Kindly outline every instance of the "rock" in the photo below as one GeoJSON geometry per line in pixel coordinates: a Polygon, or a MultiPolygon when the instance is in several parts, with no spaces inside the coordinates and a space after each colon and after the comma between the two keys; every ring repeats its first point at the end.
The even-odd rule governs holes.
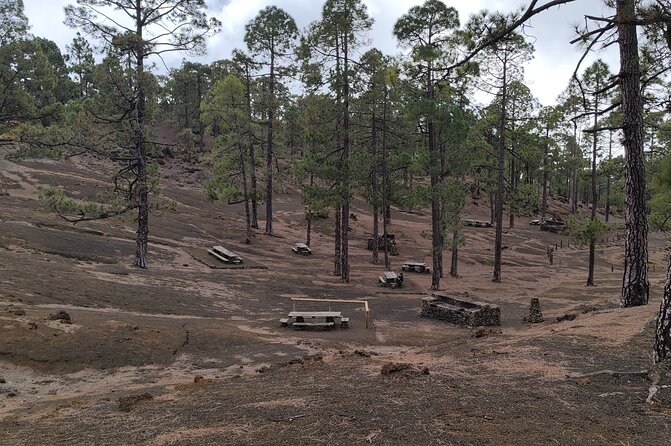
{"type": "Polygon", "coordinates": [[[2,377],[0,377],[0,384],[2,384],[6,383],[6,380],[2,377]]]}
{"type": "Polygon", "coordinates": [[[577,316],[576,314],[568,313],[560,317],[559,315],[557,318],[557,322],[570,321],[571,321],[575,320],[577,316]]]}
{"type": "Polygon", "coordinates": [[[502,329],[492,328],[478,327],[480,328],[476,329],[472,336],[472,337],[477,338],[485,337],[486,336],[491,335],[502,334],[502,329]]]}
{"type": "Polygon", "coordinates": [[[38,328],[38,324],[35,322],[33,321],[29,321],[28,324],[29,330],[36,330],[38,328]]]}
{"type": "Polygon", "coordinates": [[[149,393],[142,393],[144,394],[132,395],[127,397],[123,397],[118,400],[118,409],[124,412],[128,412],[141,403],[149,400],[153,399],[153,395],[149,393]]]}
{"type": "Polygon", "coordinates": [[[58,312],[49,316],[50,321],[51,320],[60,320],[62,324],[63,323],[67,324],[71,324],[72,322],[70,315],[66,312],[62,310],[58,312]]]}
{"type": "Polygon", "coordinates": [[[412,365],[408,363],[394,363],[390,362],[383,365],[381,369],[381,375],[389,375],[413,369],[412,365]]]}
{"type": "Polygon", "coordinates": [[[364,350],[358,350],[358,349],[353,352],[354,356],[355,355],[367,358],[370,358],[371,356],[372,355],[368,352],[364,350]]]}
{"type": "Polygon", "coordinates": [[[528,316],[524,317],[523,320],[524,323],[540,323],[544,321],[543,315],[541,310],[540,303],[538,298],[531,298],[528,316]]]}
{"type": "Polygon", "coordinates": [[[198,383],[204,380],[204,377],[202,375],[198,375],[194,377],[194,383],[198,383]]]}
{"type": "Polygon", "coordinates": [[[24,309],[20,308],[11,307],[6,310],[10,313],[17,316],[24,316],[26,313],[24,309]]]}

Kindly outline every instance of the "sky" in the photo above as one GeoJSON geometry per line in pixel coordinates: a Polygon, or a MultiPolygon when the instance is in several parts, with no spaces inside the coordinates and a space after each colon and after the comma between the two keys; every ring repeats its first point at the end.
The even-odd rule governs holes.
{"type": "MultiPolygon", "coordinates": [[[[581,54],[581,50],[568,42],[575,37],[573,26],[580,23],[584,14],[601,15],[606,9],[602,5],[602,0],[579,0],[575,3],[546,11],[532,19],[525,31],[535,46],[535,58],[525,66],[525,78],[528,86],[543,105],[551,105],[566,86],[581,54]]],[[[312,22],[319,19],[323,0],[206,0],[209,15],[216,17],[222,22],[222,31],[209,39],[207,56],[195,56],[173,53],[164,59],[168,68],[179,66],[183,58],[205,63],[230,57],[233,48],[244,48],[244,27],[264,7],[273,4],[287,11],[295,20],[300,30],[304,29],[312,22]]],[[[32,34],[54,40],[65,53],[65,46],[71,42],[77,30],[69,28],[63,24],[65,5],[75,3],[75,0],[24,0],[25,13],[29,20],[32,34]]],[[[370,36],[371,45],[390,55],[398,55],[401,51],[392,33],[394,22],[412,6],[423,3],[423,0],[363,0],[375,22],[370,36]]],[[[446,4],[458,10],[463,25],[470,15],[483,9],[509,11],[529,3],[521,0],[443,0],[446,4]]],[[[608,51],[592,55],[584,62],[583,67],[600,57],[616,72],[619,61],[618,54],[613,48],[608,51]]],[[[162,63],[158,71],[166,71],[162,63]]]]}

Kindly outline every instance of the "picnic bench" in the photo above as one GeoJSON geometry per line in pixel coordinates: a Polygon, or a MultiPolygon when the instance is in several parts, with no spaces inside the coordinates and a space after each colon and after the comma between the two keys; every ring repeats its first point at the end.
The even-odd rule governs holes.
{"type": "Polygon", "coordinates": [[[348,327],[349,318],[343,317],[341,311],[291,311],[288,315],[288,317],[280,319],[281,326],[292,326],[296,329],[311,328],[320,328],[331,329],[335,328],[337,319],[343,329],[348,327]]]}
{"type": "Polygon", "coordinates": [[[402,272],[400,276],[395,273],[391,271],[384,271],[383,275],[379,276],[379,285],[385,287],[399,287],[399,288],[403,286],[403,277],[402,272]]]}
{"type": "Polygon", "coordinates": [[[491,222],[487,221],[478,220],[472,219],[466,219],[463,221],[466,226],[480,227],[484,227],[488,228],[492,226],[491,222]]]}
{"type": "Polygon", "coordinates": [[[292,251],[296,254],[307,255],[311,255],[312,253],[310,247],[308,246],[304,243],[297,243],[292,247],[292,251]]]}
{"type": "Polygon", "coordinates": [[[216,245],[209,249],[208,248],[208,253],[223,262],[226,263],[239,264],[244,262],[241,257],[229,250],[222,246],[216,245]]]}
{"type": "Polygon", "coordinates": [[[402,265],[401,269],[404,271],[423,273],[431,273],[430,267],[426,263],[422,262],[409,261],[402,265]]]}

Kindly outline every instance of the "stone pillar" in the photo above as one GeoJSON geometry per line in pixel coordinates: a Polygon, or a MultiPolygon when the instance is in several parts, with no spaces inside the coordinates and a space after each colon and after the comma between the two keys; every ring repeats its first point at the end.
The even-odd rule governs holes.
{"type": "Polygon", "coordinates": [[[539,323],[544,321],[543,316],[540,305],[539,298],[531,298],[528,316],[523,319],[523,323],[539,323]]]}

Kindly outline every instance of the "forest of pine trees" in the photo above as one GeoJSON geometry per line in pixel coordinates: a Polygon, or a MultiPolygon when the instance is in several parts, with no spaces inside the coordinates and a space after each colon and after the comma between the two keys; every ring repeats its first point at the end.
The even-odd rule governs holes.
{"type": "MultiPolygon", "coordinates": [[[[32,33],[21,0],[0,0],[0,133],[3,139],[22,141],[17,156],[59,158],[81,154],[110,159],[118,164],[106,202],[81,203],[59,188],[44,191],[43,196],[55,212],[72,221],[104,218],[131,212],[138,216],[136,266],[150,267],[151,253],[147,253],[151,207],[159,205],[159,163],[205,165],[210,179],[202,185],[207,198],[223,204],[245,202],[247,240],[252,244],[256,227],[273,236],[273,204],[276,196],[289,188],[300,190],[305,212],[307,245],[313,219],[329,214],[333,229],[333,273],[348,282],[350,269],[348,228],[352,198],[361,196],[370,204],[375,238],[386,233],[396,210],[430,209],[431,225],[425,229],[432,245],[432,289],[439,289],[448,271],[443,265],[444,251],[452,252],[450,275],[457,278],[461,213],[468,196],[487,204],[495,230],[493,281],[506,281],[501,240],[504,226],[514,227],[516,216],[552,217],[547,206],[551,198],[569,203],[575,217],[569,225],[573,237],[591,248],[587,285],[599,284],[594,272],[595,242],[607,232],[614,214],[624,220],[626,236],[622,307],[648,303],[647,231],[671,228],[671,128],[668,72],[671,65],[671,6],[665,1],[616,0],[608,3],[611,15],[580,20],[573,43],[585,53],[616,45],[620,53],[620,66],[608,66],[601,58],[588,65],[576,60],[576,72],[554,104],[541,104],[529,88],[523,67],[534,55],[534,44],[521,30],[526,20],[537,14],[552,14],[551,8],[574,0],[532,1],[515,13],[483,12],[466,18],[439,0],[428,0],[403,14],[388,33],[399,43],[397,54],[385,54],[369,45],[373,19],[362,0],[325,0],[319,19],[300,30],[289,13],[274,5],[263,9],[245,26],[245,47],[209,64],[185,60],[168,71],[156,68],[155,60],[168,51],[203,54],[207,37],[218,33],[221,23],[207,16],[204,0],[135,0],[124,2],[83,0],[66,7],[66,23],[79,32],[65,49],[32,33]],[[167,127],[175,134],[175,144],[158,143],[154,132],[167,127]],[[115,5],[122,10],[122,21],[112,21],[98,9],[115,5]]],[[[656,359],[664,359],[671,348],[671,279],[669,275],[658,323],[656,359]]],[[[389,264],[388,255],[374,248],[370,262],[389,264]]]]}

